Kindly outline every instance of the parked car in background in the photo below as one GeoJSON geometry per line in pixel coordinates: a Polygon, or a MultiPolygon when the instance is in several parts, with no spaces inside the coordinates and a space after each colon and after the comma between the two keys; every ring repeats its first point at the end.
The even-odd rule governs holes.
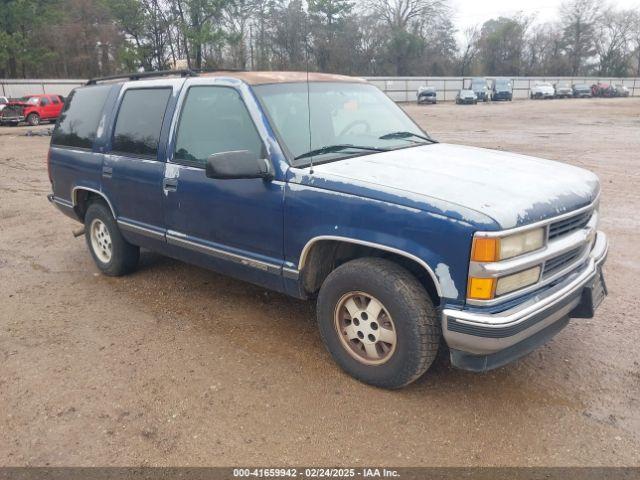
{"type": "Polygon", "coordinates": [[[571,98],[573,95],[573,91],[570,82],[559,82],[554,85],[554,89],[555,95],[554,93],[555,98],[571,98]]]}
{"type": "MultiPolygon", "coordinates": [[[[54,131],[47,158],[52,204],[84,226],[86,245],[99,271],[114,277],[136,269],[141,247],[302,299],[316,300],[319,336],[339,366],[358,380],[381,387],[399,388],[418,379],[429,368],[446,342],[452,365],[470,371],[485,371],[507,364],[548,341],[574,318],[591,318],[606,295],[602,269],[607,253],[607,236],[597,229],[600,182],[595,174],[569,164],[506,152],[436,142],[379,89],[359,78],[304,72],[223,72],[195,76],[190,70],[187,77],[114,79],[95,80],[73,92],[54,131]]],[[[571,335],[595,335],[591,324],[582,324],[571,335]]],[[[42,224],[41,236],[56,226],[42,224]]],[[[268,328],[283,328],[277,317],[268,328]]],[[[550,348],[571,348],[567,342],[550,348]]]]}
{"type": "Polygon", "coordinates": [[[478,100],[477,94],[473,90],[467,89],[460,89],[456,95],[456,104],[477,104],[478,100]]]}
{"type": "Polygon", "coordinates": [[[435,104],[437,103],[437,93],[435,87],[422,86],[424,87],[419,87],[417,94],[417,103],[420,104],[428,103],[435,104]]]}
{"type": "Polygon", "coordinates": [[[492,80],[491,85],[491,101],[504,100],[511,101],[513,97],[513,84],[511,78],[497,78],[492,80]]]}
{"type": "Polygon", "coordinates": [[[7,104],[8,104],[9,100],[7,97],[1,96],[0,97],[0,112],[4,109],[7,104]]]}
{"type": "Polygon", "coordinates": [[[64,105],[63,98],[58,95],[42,94],[44,95],[31,95],[20,98],[16,100],[11,99],[0,113],[0,125],[16,125],[24,121],[32,126],[37,126],[43,121],[56,121],[60,114],[64,105]]]}
{"type": "Polygon", "coordinates": [[[555,94],[555,90],[553,86],[548,82],[536,82],[530,91],[530,99],[539,99],[554,98],[555,94]]]}
{"type": "Polygon", "coordinates": [[[572,85],[572,93],[574,98],[588,98],[592,97],[592,93],[591,88],[589,85],[582,83],[572,85]]]}
{"type": "Polygon", "coordinates": [[[591,89],[592,93],[592,96],[597,97],[602,97],[609,98],[615,96],[615,88],[610,84],[602,82],[597,83],[592,85],[591,89]]]}
{"type": "Polygon", "coordinates": [[[621,84],[616,84],[614,87],[614,96],[619,97],[627,97],[631,94],[630,93],[629,89],[625,86],[621,84]]]}
{"type": "Polygon", "coordinates": [[[475,77],[471,79],[471,85],[470,89],[476,94],[476,99],[480,101],[487,102],[490,97],[490,90],[486,78],[480,77],[475,77]]]}

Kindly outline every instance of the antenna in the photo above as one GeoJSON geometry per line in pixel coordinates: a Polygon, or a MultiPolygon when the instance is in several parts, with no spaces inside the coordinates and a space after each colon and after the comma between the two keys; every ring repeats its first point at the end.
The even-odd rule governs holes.
{"type": "MultiPolygon", "coordinates": [[[[305,41],[306,63],[306,75],[307,97],[308,117],[309,139],[309,151],[313,150],[312,149],[311,124],[311,115],[310,94],[309,71],[309,22],[307,16],[306,23],[305,41]]],[[[309,173],[312,174],[314,173],[313,168],[313,155],[310,158],[310,169],[309,173]]]]}

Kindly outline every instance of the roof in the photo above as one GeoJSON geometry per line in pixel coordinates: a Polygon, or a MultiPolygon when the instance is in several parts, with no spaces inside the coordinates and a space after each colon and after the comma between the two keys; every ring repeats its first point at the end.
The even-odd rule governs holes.
{"type": "Polygon", "coordinates": [[[199,75],[202,77],[229,77],[241,80],[251,85],[282,83],[306,82],[308,80],[312,82],[333,82],[356,83],[367,83],[363,78],[342,75],[311,72],[295,72],[289,71],[285,72],[277,71],[216,71],[218,72],[203,73],[199,75]]]}

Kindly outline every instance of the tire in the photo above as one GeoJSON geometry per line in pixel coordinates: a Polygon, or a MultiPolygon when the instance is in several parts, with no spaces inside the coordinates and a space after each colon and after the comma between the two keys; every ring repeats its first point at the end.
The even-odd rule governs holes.
{"type": "Polygon", "coordinates": [[[38,126],[40,123],[40,117],[37,113],[32,113],[27,116],[26,121],[30,126],[38,126]]]}
{"type": "Polygon", "coordinates": [[[377,258],[363,258],[350,261],[340,266],[330,273],[321,287],[317,302],[317,319],[322,340],[336,362],[344,371],[362,382],[379,387],[393,389],[402,387],[414,381],[424,374],[436,358],[441,337],[441,328],[436,310],[425,289],[412,274],[400,266],[388,260],[377,258]],[[378,314],[370,313],[371,319],[365,315],[375,299],[382,307],[378,314]],[[382,338],[382,333],[394,342],[388,343],[376,338],[382,338]],[[372,350],[377,357],[369,355],[372,350]]]}
{"type": "Polygon", "coordinates": [[[85,237],[88,248],[98,268],[105,274],[111,276],[120,276],[131,272],[136,268],[139,258],[139,247],[128,243],[122,236],[108,206],[103,201],[97,201],[90,204],[85,215],[85,237]]]}

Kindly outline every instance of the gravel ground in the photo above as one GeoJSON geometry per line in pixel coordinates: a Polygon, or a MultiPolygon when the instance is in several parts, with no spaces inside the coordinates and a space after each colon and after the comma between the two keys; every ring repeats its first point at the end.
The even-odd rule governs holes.
{"type": "Polygon", "coordinates": [[[44,161],[49,138],[21,136],[30,128],[0,127],[0,465],[375,465],[398,466],[437,465],[640,465],[640,331],[638,322],[640,259],[636,249],[640,231],[640,99],[597,99],[589,100],[528,101],[470,106],[406,106],[407,111],[437,139],[541,156],[593,169],[602,179],[601,226],[610,236],[611,250],[606,270],[610,295],[593,320],[575,320],[551,342],[515,364],[483,375],[456,371],[442,361],[417,383],[401,391],[384,391],[360,384],[338,370],[324,349],[314,325],[314,306],[151,253],[143,253],[140,270],[125,278],[99,276],[81,238],[74,239],[70,232],[78,226],[49,205],[44,195],[50,190],[44,161]]]}

